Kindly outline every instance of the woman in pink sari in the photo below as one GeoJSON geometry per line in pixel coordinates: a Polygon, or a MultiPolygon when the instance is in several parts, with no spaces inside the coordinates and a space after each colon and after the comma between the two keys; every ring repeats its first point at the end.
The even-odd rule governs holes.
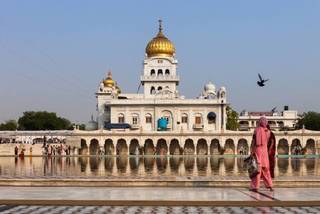
{"type": "Polygon", "coordinates": [[[265,117],[261,117],[259,121],[258,127],[255,129],[253,145],[252,146],[251,154],[255,156],[257,160],[259,167],[259,172],[255,177],[251,179],[250,190],[255,191],[259,190],[260,184],[260,179],[262,178],[266,187],[267,188],[271,191],[273,191],[272,186],[272,181],[270,173],[268,151],[268,141],[270,137],[270,132],[267,128],[267,120],[265,117]]]}

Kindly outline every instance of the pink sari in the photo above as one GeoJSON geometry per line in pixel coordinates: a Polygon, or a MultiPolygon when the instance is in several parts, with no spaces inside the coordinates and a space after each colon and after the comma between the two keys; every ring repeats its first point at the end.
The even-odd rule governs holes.
{"type": "Polygon", "coordinates": [[[256,156],[258,164],[259,164],[260,171],[258,175],[251,180],[251,185],[250,185],[252,189],[259,189],[260,185],[260,181],[261,177],[264,182],[264,183],[267,188],[272,187],[272,180],[270,175],[269,164],[268,145],[268,141],[270,137],[270,132],[267,128],[267,121],[265,117],[261,117],[259,121],[259,126],[256,128],[255,133],[255,139],[252,151],[252,154],[256,156]]]}

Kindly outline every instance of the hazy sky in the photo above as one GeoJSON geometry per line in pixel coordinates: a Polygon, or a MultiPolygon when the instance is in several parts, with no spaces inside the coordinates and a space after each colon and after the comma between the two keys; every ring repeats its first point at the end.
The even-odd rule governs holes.
{"type": "Polygon", "coordinates": [[[163,19],[164,34],[175,44],[177,58],[179,62],[178,72],[181,78],[180,93],[188,97],[196,97],[201,91],[204,84],[210,80],[218,87],[225,86],[227,90],[228,100],[236,110],[271,110],[276,105],[280,111],[286,105],[301,112],[311,110],[320,111],[320,1],[316,0],[232,1],[159,1],[142,0],[136,1],[82,1],[78,0],[62,1],[29,1],[1,0],[0,8],[0,122],[10,119],[17,119],[25,110],[42,110],[53,111],[75,122],[85,122],[89,120],[91,113],[95,113],[96,102],[94,93],[97,89],[99,82],[105,75],[108,69],[112,69],[114,78],[125,93],[135,93],[138,87],[145,47],[148,42],[157,32],[159,18],[163,19]],[[258,88],[256,84],[258,72],[271,80],[265,88],[258,88]]]}

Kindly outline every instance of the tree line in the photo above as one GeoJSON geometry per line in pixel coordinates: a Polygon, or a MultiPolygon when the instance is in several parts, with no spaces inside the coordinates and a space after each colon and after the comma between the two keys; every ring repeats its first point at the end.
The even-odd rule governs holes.
{"type": "MultiPolygon", "coordinates": [[[[17,120],[9,120],[5,122],[0,124],[0,131],[11,130],[72,130],[74,123],[71,123],[68,119],[61,117],[57,116],[57,114],[53,112],[41,111],[27,111],[17,120]]],[[[311,130],[320,131],[320,113],[311,111],[301,114],[300,118],[297,124],[296,129],[307,128],[305,129],[311,130]]],[[[227,109],[227,122],[226,126],[228,130],[237,130],[239,127],[238,119],[239,117],[238,113],[228,106],[227,109]]],[[[85,129],[85,125],[81,124],[79,125],[81,130],[85,129]]]]}
{"type": "MultiPolygon", "coordinates": [[[[17,121],[15,120],[9,120],[5,122],[0,124],[0,130],[2,131],[9,130],[7,131],[18,130],[72,130],[74,124],[70,122],[71,121],[67,119],[62,117],[57,116],[57,114],[53,112],[41,111],[27,111],[23,113],[23,114],[17,121]]],[[[80,129],[84,129],[84,125],[80,125],[80,129]]]]}

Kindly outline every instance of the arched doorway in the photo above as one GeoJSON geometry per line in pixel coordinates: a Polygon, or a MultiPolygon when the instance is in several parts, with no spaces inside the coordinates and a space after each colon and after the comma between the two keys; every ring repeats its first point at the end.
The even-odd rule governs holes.
{"type": "Polygon", "coordinates": [[[125,140],[124,139],[120,139],[117,141],[116,150],[116,154],[119,155],[128,155],[128,147],[125,140]]]}
{"type": "Polygon", "coordinates": [[[194,155],[195,153],[195,147],[192,139],[187,139],[185,142],[183,154],[186,155],[194,155]]]}
{"type": "Polygon", "coordinates": [[[106,139],[105,142],[104,146],[105,154],[106,155],[113,155],[114,153],[114,147],[112,139],[106,139]]]}
{"type": "Polygon", "coordinates": [[[290,152],[291,150],[291,155],[301,155],[303,152],[300,140],[296,138],[296,140],[295,138],[292,142],[290,152]]]}
{"type": "Polygon", "coordinates": [[[281,140],[280,138],[277,148],[277,154],[282,155],[288,155],[289,153],[289,145],[287,140],[283,138],[281,140]]]}
{"type": "Polygon", "coordinates": [[[157,142],[156,149],[156,154],[159,155],[167,155],[168,151],[168,147],[166,141],[166,140],[161,138],[161,140],[160,138],[157,142]]]}
{"type": "Polygon", "coordinates": [[[213,139],[212,141],[211,139],[210,150],[210,154],[213,155],[219,155],[221,154],[221,150],[219,140],[217,139],[213,139]]]}
{"type": "Polygon", "coordinates": [[[208,153],[208,148],[207,141],[204,139],[202,138],[198,140],[197,144],[197,148],[196,149],[197,151],[197,155],[207,155],[208,153]]]}
{"type": "Polygon", "coordinates": [[[315,141],[314,139],[308,139],[306,143],[305,150],[305,154],[310,155],[314,155],[316,154],[316,150],[315,141]]]}
{"type": "Polygon", "coordinates": [[[249,148],[247,140],[243,138],[239,139],[237,147],[237,154],[242,155],[248,155],[249,151],[249,148]]]}
{"type": "Polygon", "coordinates": [[[181,155],[181,149],[179,143],[180,142],[176,139],[172,139],[170,143],[169,150],[170,155],[181,155]]]}
{"type": "Polygon", "coordinates": [[[132,155],[140,155],[140,150],[139,141],[136,139],[132,139],[130,142],[129,150],[129,154],[132,155]]]}
{"type": "Polygon", "coordinates": [[[79,150],[79,155],[87,155],[88,153],[88,147],[85,139],[81,139],[81,148],[79,150]]]}
{"type": "Polygon", "coordinates": [[[92,139],[90,142],[89,150],[89,154],[92,155],[98,155],[100,149],[98,140],[96,139],[92,139]]]}
{"type": "Polygon", "coordinates": [[[224,148],[224,154],[235,154],[235,147],[234,142],[233,140],[229,138],[229,139],[226,140],[224,148]]]}
{"type": "Polygon", "coordinates": [[[151,139],[147,139],[145,140],[144,149],[144,154],[147,155],[154,155],[155,151],[153,141],[151,139]]]}

